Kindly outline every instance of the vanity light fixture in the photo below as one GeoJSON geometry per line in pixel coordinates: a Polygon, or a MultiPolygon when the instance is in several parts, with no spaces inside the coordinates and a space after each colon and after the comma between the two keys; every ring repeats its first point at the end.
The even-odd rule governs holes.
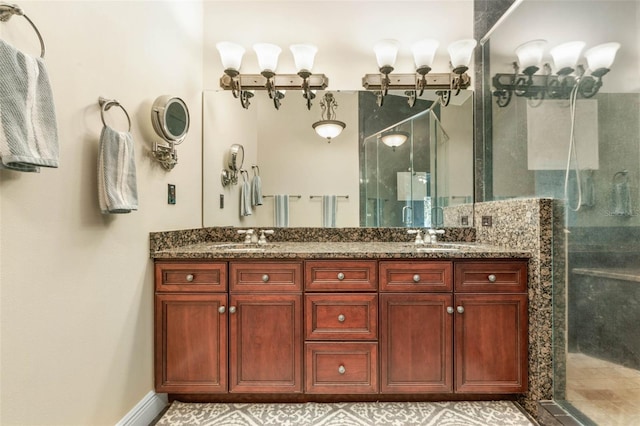
{"type": "Polygon", "coordinates": [[[551,66],[548,62],[542,66],[543,74],[536,74],[540,69],[546,40],[532,40],[517,47],[515,51],[518,58],[517,62],[513,62],[514,73],[498,73],[493,76],[492,81],[495,88],[493,94],[499,107],[506,107],[510,102],[513,95],[533,100],[541,101],[546,98],[553,99],[568,99],[574,90],[584,98],[589,98],[597,94],[602,84],[602,77],[609,72],[620,44],[615,42],[601,44],[588,50],[584,54],[590,74],[587,75],[584,65],[578,63],[581,53],[585,46],[584,42],[576,41],[560,44],[549,51],[557,72],[553,75],[551,66]]]}
{"type": "Polygon", "coordinates": [[[409,132],[391,130],[391,131],[383,132],[380,136],[381,141],[386,145],[392,148],[393,151],[395,151],[396,147],[400,146],[406,142],[409,136],[409,132]]]}
{"type": "Polygon", "coordinates": [[[331,92],[326,92],[320,103],[321,109],[321,117],[322,119],[312,124],[313,128],[319,136],[327,139],[328,143],[330,143],[332,139],[338,136],[346,126],[345,122],[335,120],[336,115],[335,110],[338,105],[335,98],[331,92]]]}
{"type": "Polygon", "coordinates": [[[448,73],[431,73],[434,58],[439,45],[438,40],[426,39],[413,44],[411,48],[413,54],[416,70],[414,74],[391,74],[394,69],[399,43],[394,40],[382,40],[373,47],[379,67],[379,74],[367,74],[363,77],[362,82],[364,88],[376,92],[378,106],[382,106],[384,99],[389,90],[404,90],[408,97],[408,103],[412,108],[415,103],[416,97],[422,95],[425,89],[436,90],[441,99],[443,106],[448,105],[452,90],[457,95],[461,90],[469,87],[470,79],[467,72],[473,51],[477,43],[472,39],[458,41],[451,44],[448,49],[450,55],[452,71],[448,73]]]}
{"type": "Polygon", "coordinates": [[[297,74],[277,74],[276,70],[279,56],[282,50],[279,46],[267,43],[257,43],[252,47],[257,56],[261,74],[243,74],[239,73],[244,48],[234,43],[228,42],[218,42],[216,46],[220,54],[221,60],[225,70],[223,75],[220,79],[220,86],[225,90],[231,90],[234,97],[239,98],[243,108],[248,109],[250,103],[249,101],[256,91],[266,90],[276,109],[280,108],[282,100],[287,90],[301,90],[308,109],[311,109],[311,101],[315,96],[315,91],[327,89],[329,79],[323,74],[312,74],[311,71],[318,48],[309,44],[296,44],[289,46],[293,55],[297,70],[297,74]]]}

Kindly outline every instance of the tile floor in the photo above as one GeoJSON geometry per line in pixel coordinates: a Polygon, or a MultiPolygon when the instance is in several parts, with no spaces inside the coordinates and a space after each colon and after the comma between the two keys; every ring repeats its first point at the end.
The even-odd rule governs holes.
{"type": "Polygon", "coordinates": [[[640,371],[578,353],[569,353],[567,360],[567,401],[589,418],[596,424],[600,426],[613,426],[640,425],[640,371]]]}

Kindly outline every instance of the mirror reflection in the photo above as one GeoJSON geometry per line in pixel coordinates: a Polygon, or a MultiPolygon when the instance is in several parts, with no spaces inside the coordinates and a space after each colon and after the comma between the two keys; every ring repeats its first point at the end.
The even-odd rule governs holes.
{"type": "Polygon", "coordinates": [[[435,227],[472,225],[473,181],[473,112],[471,91],[464,91],[443,108],[436,93],[426,93],[410,108],[405,93],[388,93],[383,106],[377,106],[375,93],[367,91],[331,91],[338,105],[334,118],[345,123],[345,129],[329,143],[314,131],[313,124],[321,119],[320,101],[326,92],[319,90],[310,110],[300,104],[297,92],[287,92],[278,111],[265,93],[256,92],[249,109],[242,109],[229,91],[206,91],[204,95],[203,200],[203,226],[271,227],[275,225],[276,206],[287,195],[288,227],[319,227],[331,223],[338,227],[435,227]],[[243,144],[245,153],[244,172],[238,184],[222,187],[219,176],[227,161],[232,144],[243,144]],[[250,216],[240,216],[239,210],[243,180],[252,181],[259,172],[264,203],[253,208],[250,216]],[[325,202],[328,198],[333,205],[334,220],[327,220],[325,202]]]}

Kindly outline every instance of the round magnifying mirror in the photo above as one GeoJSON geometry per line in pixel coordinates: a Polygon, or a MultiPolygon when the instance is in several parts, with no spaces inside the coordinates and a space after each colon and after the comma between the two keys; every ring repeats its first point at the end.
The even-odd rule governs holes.
{"type": "Polygon", "coordinates": [[[244,150],[242,145],[238,144],[233,144],[230,149],[229,154],[228,165],[229,169],[236,172],[241,170],[243,164],[244,158],[244,150]]]}
{"type": "Polygon", "coordinates": [[[168,95],[164,95],[157,98],[153,104],[151,113],[153,126],[156,133],[168,142],[178,145],[185,139],[189,128],[190,121],[189,112],[186,104],[182,99],[168,95]]]}

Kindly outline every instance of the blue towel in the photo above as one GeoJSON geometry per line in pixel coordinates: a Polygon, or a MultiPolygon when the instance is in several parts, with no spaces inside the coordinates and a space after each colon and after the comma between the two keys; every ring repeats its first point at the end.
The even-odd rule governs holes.
{"type": "Polygon", "coordinates": [[[337,201],[337,195],[322,195],[322,213],[323,227],[336,227],[337,201]]]}
{"type": "Polygon", "coordinates": [[[248,216],[252,214],[251,201],[251,191],[249,183],[245,177],[241,186],[240,203],[240,216],[248,216]]]}
{"type": "Polygon", "coordinates": [[[253,178],[252,182],[251,195],[251,202],[252,206],[256,206],[264,204],[263,203],[262,188],[262,184],[260,176],[256,174],[253,178]]]}
{"type": "Polygon", "coordinates": [[[4,41],[0,41],[0,167],[25,172],[38,172],[40,166],[57,168],[59,153],[57,128],[52,91],[43,58],[34,58],[19,51],[4,41]]]}
{"type": "Polygon", "coordinates": [[[274,205],[275,227],[289,227],[289,195],[274,195],[274,205]]]}
{"type": "Polygon", "coordinates": [[[103,214],[118,213],[127,213],[138,209],[138,202],[133,138],[129,132],[119,132],[105,125],[101,132],[98,162],[98,189],[100,210],[103,214]]]}

